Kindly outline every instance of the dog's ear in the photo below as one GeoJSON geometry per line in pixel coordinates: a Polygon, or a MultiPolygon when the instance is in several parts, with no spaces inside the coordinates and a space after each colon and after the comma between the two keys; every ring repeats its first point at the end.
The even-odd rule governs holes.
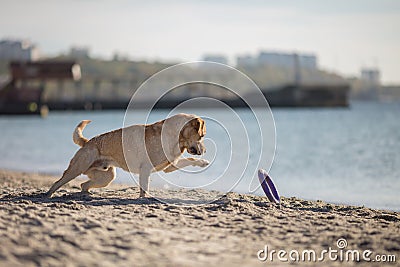
{"type": "Polygon", "coordinates": [[[198,133],[200,137],[203,137],[206,133],[206,129],[205,125],[204,120],[200,118],[195,118],[197,119],[192,120],[192,125],[198,133]]]}

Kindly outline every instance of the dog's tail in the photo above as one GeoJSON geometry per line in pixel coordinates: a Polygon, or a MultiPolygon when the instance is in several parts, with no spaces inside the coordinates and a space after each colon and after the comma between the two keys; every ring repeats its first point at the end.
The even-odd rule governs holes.
{"type": "Polygon", "coordinates": [[[82,133],[83,129],[85,128],[87,124],[91,122],[90,120],[84,120],[80,122],[75,129],[73,135],[73,139],[74,143],[82,147],[88,142],[88,139],[83,136],[82,133]]]}

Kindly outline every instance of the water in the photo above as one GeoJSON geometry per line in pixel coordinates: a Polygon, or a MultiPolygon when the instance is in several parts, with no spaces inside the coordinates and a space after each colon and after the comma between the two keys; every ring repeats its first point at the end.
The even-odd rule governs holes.
{"type": "MultiPolygon", "coordinates": [[[[277,139],[275,159],[270,172],[282,196],[293,196],[313,200],[319,199],[331,202],[358,205],[400,211],[400,124],[400,103],[390,103],[354,102],[350,109],[273,109],[276,126],[277,139]]],[[[36,117],[0,117],[1,138],[0,143],[0,168],[53,174],[60,175],[77,149],[76,145],[72,143],[72,132],[77,123],[84,119],[94,120],[84,131],[85,136],[90,137],[122,126],[124,111],[107,111],[103,112],[51,112],[46,120],[36,117]]],[[[245,139],[242,145],[232,147],[229,137],[239,135],[240,131],[227,133],[213,121],[207,120],[207,135],[214,140],[206,140],[207,150],[206,158],[214,161],[210,168],[200,173],[175,172],[165,177],[177,184],[195,187],[210,183],[205,189],[226,189],[220,184],[212,182],[225,171],[231,157],[230,166],[239,168],[242,162],[234,156],[249,146],[245,139]]],[[[202,115],[206,114],[224,118],[230,124],[231,115],[218,110],[190,110],[190,112],[202,115]]],[[[248,192],[248,187],[253,177],[246,177],[232,190],[240,192],[248,192]]],[[[118,171],[117,182],[133,183],[129,175],[122,171],[118,171]]],[[[152,175],[152,186],[166,186],[164,181],[156,175],[152,175]]],[[[166,111],[157,111],[152,114],[151,121],[165,117],[166,111]]],[[[263,141],[268,144],[262,148],[270,151],[271,136],[265,135],[263,141]]],[[[257,134],[250,126],[249,139],[250,147],[257,134]]],[[[251,118],[251,113],[244,110],[238,112],[241,118],[251,118]]],[[[250,159],[256,158],[258,151],[253,147],[248,155],[250,159]]],[[[143,114],[138,111],[138,123],[143,114]]],[[[263,195],[262,190],[257,190],[255,194],[263,195]]],[[[234,178],[235,169],[228,177],[234,178]]],[[[197,169],[188,167],[188,172],[197,169]]]]}

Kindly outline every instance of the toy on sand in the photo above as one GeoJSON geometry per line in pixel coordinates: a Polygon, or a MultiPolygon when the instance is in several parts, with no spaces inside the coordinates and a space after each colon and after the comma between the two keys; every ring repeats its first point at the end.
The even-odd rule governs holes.
{"type": "Polygon", "coordinates": [[[272,202],[276,203],[280,203],[280,197],[275,185],[274,185],[273,181],[266,171],[262,169],[261,168],[258,172],[258,177],[261,184],[262,188],[266,195],[268,199],[272,202]]]}

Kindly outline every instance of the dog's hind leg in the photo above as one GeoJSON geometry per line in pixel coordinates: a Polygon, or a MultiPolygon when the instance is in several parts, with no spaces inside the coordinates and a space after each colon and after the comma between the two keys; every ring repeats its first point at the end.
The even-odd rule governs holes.
{"type": "Polygon", "coordinates": [[[61,178],[55,182],[46,194],[49,197],[51,197],[53,193],[57,190],[62,186],[75,178],[81,174],[86,171],[93,162],[97,156],[99,152],[95,149],[89,148],[80,148],[71,160],[69,166],[64,172],[61,178]]]}
{"type": "Polygon", "coordinates": [[[108,186],[115,178],[116,176],[116,172],[115,167],[110,167],[105,171],[93,169],[86,173],[85,173],[90,179],[90,180],[81,184],[82,192],[88,192],[92,188],[100,188],[108,186]]]}

